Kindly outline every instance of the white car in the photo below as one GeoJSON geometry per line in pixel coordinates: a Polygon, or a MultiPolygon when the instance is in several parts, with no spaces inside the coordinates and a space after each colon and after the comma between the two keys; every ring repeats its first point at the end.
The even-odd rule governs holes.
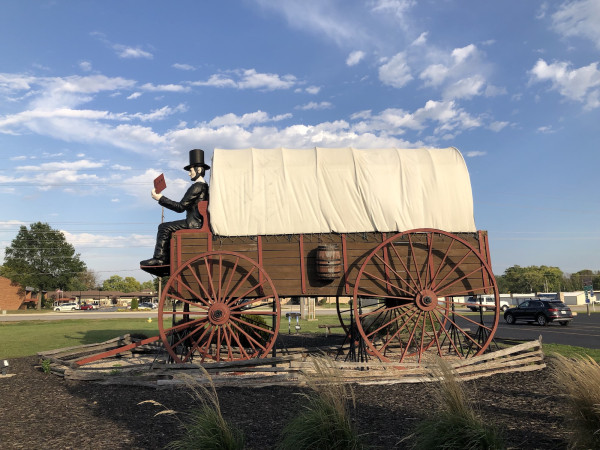
{"type": "MultiPolygon", "coordinates": [[[[467,298],[466,303],[466,307],[474,311],[478,311],[480,307],[483,312],[495,309],[495,301],[494,296],[490,295],[483,295],[481,296],[471,296],[467,298]]],[[[505,311],[509,309],[509,303],[505,300],[500,299],[500,310],[505,311]]]]}
{"type": "Polygon", "coordinates": [[[65,303],[54,307],[54,311],[65,311],[76,310],[80,309],[79,305],[76,303],[65,303]]]}

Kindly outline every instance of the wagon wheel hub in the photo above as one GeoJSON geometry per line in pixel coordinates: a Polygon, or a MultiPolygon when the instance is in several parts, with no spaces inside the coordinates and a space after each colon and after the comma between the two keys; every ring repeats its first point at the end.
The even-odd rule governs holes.
{"type": "Polygon", "coordinates": [[[416,302],[417,307],[423,311],[429,311],[433,310],[437,307],[438,303],[438,298],[435,292],[427,289],[425,289],[418,293],[415,299],[415,304],[416,302]]]}
{"type": "Polygon", "coordinates": [[[210,322],[214,325],[223,325],[229,320],[230,316],[230,308],[223,303],[214,303],[209,309],[208,314],[208,318],[210,322]]]}

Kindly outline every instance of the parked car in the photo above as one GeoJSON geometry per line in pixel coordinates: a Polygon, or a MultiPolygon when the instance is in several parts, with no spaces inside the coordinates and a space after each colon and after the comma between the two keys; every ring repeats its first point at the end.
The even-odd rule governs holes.
{"type": "Polygon", "coordinates": [[[81,310],[91,310],[95,309],[94,306],[95,305],[89,304],[85,304],[80,307],[81,310]]]}
{"type": "Polygon", "coordinates": [[[79,309],[79,305],[76,303],[64,303],[62,304],[54,307],[55,312],[56,311],[62,311],[77,310],[79,309]]]}
{"type": "MultiPolygon", "coordinates": [[[[480,296],[471,296],[467,298],[466,302],[466,306],[473,311],[478,311],[480,307],[483,312],[495,309],[495,299],[493,295],[484,295],[480,296]]],[[[500,299],[500,310],[504,311],[508,310],[510,306],[508,302],[505,300],[500,299]]]]}
{"type": "Polygon", "coordinates": [[[550,322],[557,322],[564,326],[568,325],[573,318],[572,310],[562,302],[557,300],[549,300],[531,299],[523,302],[515,308],[508,309],[504,314],[504,318],[507,324],[513,324],[518,320],[530,322],[535,322],[542,326],[546,325],[550,322]]]}
{"type": "Polygon", "coordinates": [[[138,305],[138,310],[141,309],[156,309],[157,307],[158,306],[154,303],[148,302],[143,302],[138,305]]]}

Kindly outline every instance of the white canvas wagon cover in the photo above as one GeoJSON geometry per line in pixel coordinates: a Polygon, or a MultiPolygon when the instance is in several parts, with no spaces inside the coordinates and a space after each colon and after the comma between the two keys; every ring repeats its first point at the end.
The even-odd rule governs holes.
{"type": "Polygon", "coordinates": [[[209,207],[211,227],[217,236],[239,236],[314,233],[391,232],[422,228],[433,228],[451,232],[476,232],[473,213],[473,202],[469,175],[464,159],[456,148],[434,149],[401,149],[397,148],[377,149],[335,148],[291,149],[284,148],[266,149],[250,148],[237,150],[215,149],[213,154],[209,207]]]}

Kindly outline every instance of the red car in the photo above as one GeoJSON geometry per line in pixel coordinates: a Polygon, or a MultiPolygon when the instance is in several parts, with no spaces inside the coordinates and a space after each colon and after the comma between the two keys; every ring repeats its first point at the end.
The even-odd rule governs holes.
{"type": "Polygon", "coordinates": [[[94,309],[93,305],[89,304],[85,304],[87,305],[83,305],[79,308],[82,310],[92,310],[94,309]]]}

